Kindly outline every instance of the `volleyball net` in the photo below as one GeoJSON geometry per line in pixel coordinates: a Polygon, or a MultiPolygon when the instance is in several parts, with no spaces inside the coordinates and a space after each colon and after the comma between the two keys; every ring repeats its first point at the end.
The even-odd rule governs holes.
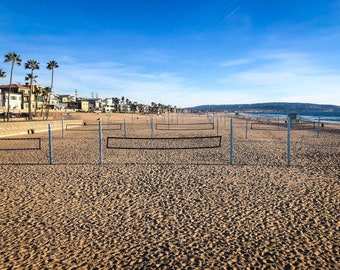
{"type": "MultiPolygon", "coordinates": [[[[287,122],[264,121],[263,121],[260,121],[256,122],[252,122],[250,126],[250,129],[257,130],[267,130],[275,128],[287,128],[287,122]]],[[[305,122],[299,121],[301,122],[291,122],[291,129],[298,130],[314,130],[318,128],[318,123],[316,122],[305,122]]],[[[322,122],[321,126],[323,129],[324,125],[322,122]]]]}
{"type": "Polygon", "coordinates": [[[5,151],[14,150],[41,150],[41,138],[0,138],[0,151],[3,150],[1,151],[7,150],[5,151]]]}
{"type": "Polygon", "coordinates": [[[169,124],[163,123],[156,123],[155,127],[157,131],[158,130],[213,130],[214,128],[214,123],[195,123],[177,124],[173,124],[167,123],[169,124]]]}
{"type": "MultiPolygon", "coordinates": [[[[98,129],[98,123],[94,124],[85,123],[81,124],[66,124],[66,130],[70,131],[97,131],[98,129]]],[[[122,130],[122,124],[120,123],[112,123],[108,124],[101,124],[101,127],[103,131],[108,130],[122,130]]]]}
{"type": "Polygon", "coordinates": [[[106,146],[109,149],[123,149],[146,150],[170,150],[189,149],[193,149],[216,148],[221,147],[222,136],[202,136],[200,137],[168,137],[146,138],[137,138],[127,137],[128,138],[120,137],[107,137],[107,141],[106,146]]]}

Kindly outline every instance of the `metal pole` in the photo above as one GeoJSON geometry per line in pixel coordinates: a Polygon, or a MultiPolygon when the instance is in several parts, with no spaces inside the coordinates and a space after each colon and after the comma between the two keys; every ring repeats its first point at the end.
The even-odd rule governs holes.
{"type": "Polygon", "coordinates": [[[249,119],[247,117],[246,119],[246,140],[248,137],[248,123],[249,119]]]}
{"type": "Polygon", "coordinates": [[[151,134],[151,138],[153,138],[153,118],[151,118],[150,121],[151,134]]]}
{"type": "Polygon", "coordinates": [[[102,140],[102,129],[101,120],[98,121],[99,138],[99,161],[100,165],[103,165],[103,155],[102,140]]]}
{"type": "Polygon", "coordinates": [[[62,137],[64,140],[64,117],[62,117],[62,137]]]}
{"type": "Polygon", "coordinates": [[[217,132],[217,137],[219,134],[219,119],[217,118],[216,126],[217,132]]]}
{"type": "Polygon", "coordinates": [[[48,128],[49,144],[49,163],[52,164],[53,162],[53,158],[52,143],[52,135],[51,124],[48,124],[48,128]]]}
{"type": "Polygon", "coordinates": [[[318,123],[317,134],[317,138],[321,137],[320,136],[320,117],[318,117],[318,123]]]}
{"type": "Polygon", "coordinates": [[[287,154],[288,168],[290,165],[290,146],[291,148],[290,141],[290,135],[291,121],[290,117],[288,117],[287,130],[287,154]]]}
{"type": "Polygon", "coordinates": [[[233,163],[233,125],[232,118],[230,118],[230,165],[234,164],[233,163]]]}
{"type": "Polygon", "coordinates": [[[126,138],[126,121],[124,117],[124,138],[126,138]]]}

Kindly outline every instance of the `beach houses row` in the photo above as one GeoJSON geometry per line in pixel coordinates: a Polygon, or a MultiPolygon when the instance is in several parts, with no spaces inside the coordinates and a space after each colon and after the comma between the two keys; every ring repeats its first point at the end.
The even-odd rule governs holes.
{"type": "MultiPolygon", "coordinates": [[[[29,106],[30,86],[27,84],[23,85],[19,84],[13,84],[11,85],[0,85],[0,109],[7,110],[9,104],[10,109],[24,111],[29,111],[29,106]],[[8,104],[8,96],[10,100],[8,104]],[[8,94],[10,90],[10,95],[8,94]]],[[[45,107],[47,107],[49,91],[48,93],[45,86],[35,85],[31,94],[31,110],[40,110],[45,107]]],[[[65,96],[61,96],[53,93],[51,93],[50,98],[50,108],[55,109],[59,109],[68,108],[71,100],[68,95],[65,100],[65,96]]],[[[87,111],[86,103],[81,105],[87,111]]]]}
{"type": "Polygon", "coordinates": [[[74,95],[60,95],[54,98],[54,100],[59,100],[59,103],[54,106],[54,108],[59,109],[65,110],[90,111],[100,111],[108,113],[112,112],[125,113],[155,113],[159,114],[169,112],[175,112],[177,111],[176,107],[173,107],[169,105],[165,106],[165,105],[153,103],[151,105],[140,104],[136,102],[131,102],[130,100],[123,97],[120,99],[115,97],[113,98],[107,98],[103,99],[99,98],[78,98],[74,95]]]}
{"type": "MultiPolygon", "coordinates": [[[[137,103],[123,97],[121,99],[117,98],[107,98],[103,99],[99,98],[78,98],[74,95],[62,95],[51,93],[50,98],[49,105],[51,109],[62,110],[82,111],[86,112],[99,110],[105,112],[124,112],[155,113],[159,114],[167,112],[176,112],[176,108],[169,105],[166,106],[152,102],[151,106],[137,103]]],[[[3,111],[7,110],[8,102],[8,95],[10,99],[9,105],[10,109],[24,111],[28,111],[29,105],[30,88],[28,84],[23,85],[17,84],[12,84],[11,87],[8,85],[0,85],[0,107],[3,111]],[[8,94],[10,90],[10,95],[8,94]]],[[[49,93],[44,86],[35,85],[31,95],[31,110],[40,110],[47,107],[49,93]]]]}
{"type": "MultiPolygon", "coordinates": [[[[8,85],[0,85],[0,105],[2,109],[7,109],[8,105],[8,98],[10,98],[9,105],[10,109],[14,109],[28,111],[29,107],[29,101],[30,89],[28,85],[12,84],[11,87],[8,85]],[[10,95],[8,94],[10,89],[10,95]]],[[[47,97],[46,92],[42,91],[44,87],[40,86],[35,86],[34,90],[31,94],[31,107],[33,110],[37,108],[37,109],[42,108],[44,103],[47,101],[47,97]]]]}

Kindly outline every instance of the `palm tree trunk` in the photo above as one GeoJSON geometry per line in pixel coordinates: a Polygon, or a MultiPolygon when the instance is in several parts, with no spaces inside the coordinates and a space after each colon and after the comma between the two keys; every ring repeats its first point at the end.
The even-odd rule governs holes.
{"type": "Polygon", "coordinates": [[[38,97],[35,93],[34,98],[35,96],[35,116],[37,116],[37,109],[38,101],[38,97]]]}
{"type": "Polygon", "coordinates": [[[45,99],[43,96],[43,102],[41,111],[40,116],[41,117],[43,117],[43,113],[45,104],[45,99]]]}
{"type": "Polygon", "coordinates": [[[31,108],[32,100],[32,90],[33,78],[32,80],[33,76],[33,71],[32,69],[30,83],[29,99],[29,121],[32,121],[32,112],[31,108]]]}
{"type": "Polygon", "coordinates": [[[48,120],[50,105],[50,99],[53,87],[54,74],[54,70],[52,67],[52,71],[51,86],[50,91],[48,95],[47,107],[46,120],[48,120]]]}
{"type": "Polygon", "coordinates": [[[12,77],[14,65],[14,62],[12,62],[11,72],[10,77],[10,82],[8,92],[7,110],[7,122],[9,122],[10,105],[10,97],[12,82],[12,77]]]}
{"type": "Polygon", "coordinates": [[[44,100],[43,103],[41,110],[40,117],[43,117],[43,112],[45,103],[44,105],[44,100]]]}

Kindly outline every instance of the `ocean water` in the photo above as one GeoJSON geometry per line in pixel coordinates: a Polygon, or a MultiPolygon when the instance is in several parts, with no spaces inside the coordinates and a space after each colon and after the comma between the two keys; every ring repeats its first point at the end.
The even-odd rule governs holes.
{"type": "MultiPolygon", "coordinates": [[[[297,119],[300,119],[305,121],[309,121],[316,122],[320,119],[321,122],[337,123],[340,124],[340,112],[309,112],[307,113],[306,112],[299,114],[298,112],[297,117],[297,119]]],[[[285,113],[271,113],[265,112],[267,113],[241,113],[242,115],[249,116],[254,116],[267,118],[282,119],[287,119],[287,114],[285,113]]]]}

